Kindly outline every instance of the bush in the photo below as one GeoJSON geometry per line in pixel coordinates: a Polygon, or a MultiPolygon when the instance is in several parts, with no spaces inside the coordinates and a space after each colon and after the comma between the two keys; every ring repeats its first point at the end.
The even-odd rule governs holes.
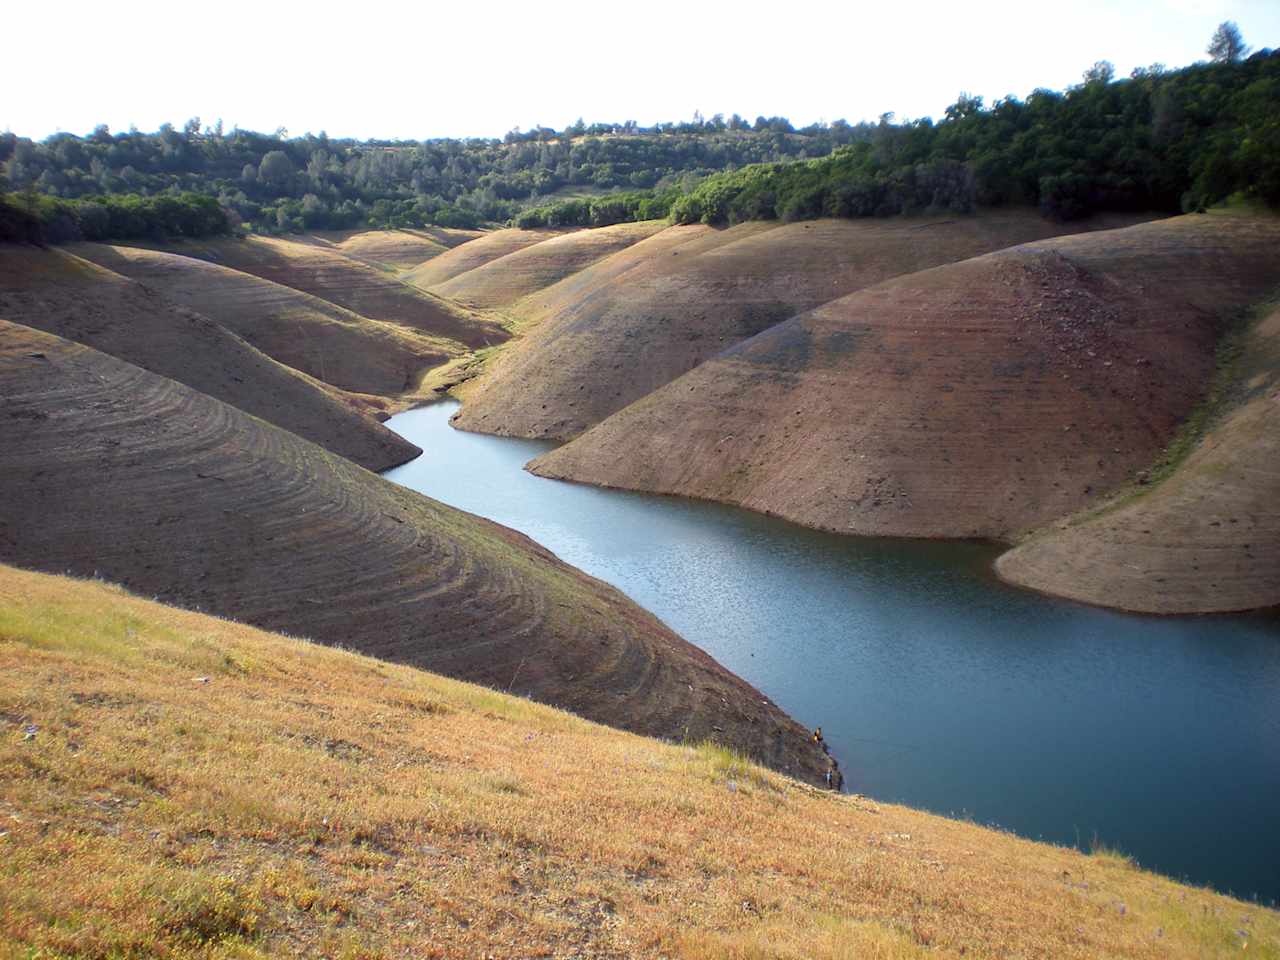
{"type": "MultiPolygon", "coordinates": [[[[227,233],[231,222],[215,198],[193,193],[149,197],[125,194],[71,200],[42,195],[20,197],[11,193],[5,202],[6,210],[19,210],[23,217],[37,221],[43,239],[51,244],[83,240],[124,240],[171,236],[196,237],[227,233]]],[[[21,229],[30,232],[30,225],[14,228],[12,215],[7,215],[12,224],[6,230],[21,229]]]]}
{"type": "Polygon", "coordinates": [[[0,241],[44,244],[45,238],[39,219],[35,216],[22,208],[9,197],[0,195],[0,241]]]}

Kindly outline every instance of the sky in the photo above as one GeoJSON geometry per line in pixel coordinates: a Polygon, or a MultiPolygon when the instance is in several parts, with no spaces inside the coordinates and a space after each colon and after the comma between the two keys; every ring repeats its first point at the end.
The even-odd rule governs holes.
{"type": "Polygon", "coordinates": [[[246,129],[362,138],[499,137],[512,128],[635,120],[644,125],[702,115],[785,116],[798,126],[843,118],[855,123],[891,111],[900,119],[941,115],[961,92],[995,98],[1071,86],[1094,61],[1110,60],[1119,78],[1155,61],[1178,67],[1206,58],[1204,49],[1219,22],[1234,19],[1251,48],[1280,47],[1280,0],[1111,0],[987,2],[717,2],[646,0],[635,2],[400,2],[294,3],[287,0],[228,1],[216,3],[73,0],[56,5],[20,4],[6,13],[6,81],[0,99],[0,129],[39,139],[61,130],[83,135],[102,122],[115,131],[183,124],[189,117],[246,129]]]}

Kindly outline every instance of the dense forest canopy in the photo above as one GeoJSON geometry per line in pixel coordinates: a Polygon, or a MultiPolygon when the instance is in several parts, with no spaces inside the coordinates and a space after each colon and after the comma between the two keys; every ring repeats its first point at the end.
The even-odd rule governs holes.
{"type": "Polygon", "coordinates": [[[1158,64],[1116,82],[1104,61],[1087,70],[1084,83],[1062,94],[1039,89],[1024,101],[1008,98],[986,107],[981,99],[962,96],[939,123],[882,124],[870,137],[814,162],[757,166],[711,176],[673,202],[671,217],[677,222],[735,222],[748,219],[880,216],[925,210],[963,212],[976,206],[1037,205],[1046,215],[1068,220],[1101,210],[1193,211],[1235,195],[1280,206],[1280,53],[1262,52],[1242,62],[1229,59],[1170,72],[1158,64]]]}
{"type": "Polygon", "coordinates": [[[546,128],[508,134],[504,140],[435,140],[419,142],[361,142],[329,139],[325,134],[288,138],[282,130],[270,135],[203,126],[195,117],[181,129],[166,125],[155,133],[112,133],[102,126],[85,138],[59,133],[39,143],[0,133],[0,168],[14,192],[28,191],[72,201],[122,194],[198,193],[215,198],[233,219],[266,231],[436,224],[463,227],[511,219],[529,200],[569,188],[589,192],[646,189],[753,163],[823,156],[869,131],[841,123],[795,131],[785,120],[760,118],[754,123],[716,118],[645,128],[630,124],[584,126],[581,122],[559,132],[546,128]]]}
{"type": "Polygon", "coordinates": [[[978,205],[1037,205],[1048,215],[1066,219],[1105,209],[1194,210],[1237,194],[1280,205],[1280,54],[1265,50],[1250,56],[1233,25],[1223,24],[1209,48],[1215,60],[1172,71],[1155,64],[1119,81],[1106,61],[1086,70],[1083,83],[1064,92],[1037,90],[1024,100],[1009,97],[990,104],[963,94],[939,120],[816,124],[797,130],[784,118],[700,117],[680,124],[573,124],[561,131],[540,127],[503,138],[409,142],[333,140],[323,134],[295,137],[203,126],[198,118],[151,133],[112,133],[103,125],[84,138],[61,132],[40,142],[0,133],[0,191],[12,190],[0,230],[12,237],[38,223],[50,240],[132,238],[153,234],[200,235],[246,226],[268,232],[364,227],[467,226],[512,221],[522,226],[594,225],[669,215],[675,222],[723,223],[751,219],[886,215],[925,210],[966,211],[978,205]]]}

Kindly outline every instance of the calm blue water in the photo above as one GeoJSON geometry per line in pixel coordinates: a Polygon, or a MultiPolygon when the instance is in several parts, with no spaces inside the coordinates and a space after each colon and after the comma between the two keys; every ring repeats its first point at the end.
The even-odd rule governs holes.
{"type": "Polygon", "coordinates": [[[854,792],[1004,827],[1028,837],[1087,847],[1095,838],[1123,850],[1151,869],[1269,903],[1280,899],[1280,618],[1273,616],[1167,619],[1122,615],[1049,599],[1001,585],[988,571],[996,550],[985,545],[851,538],[819,533],[735,508],[686,500],[612,491],[533,477],[521,466],[552,445],[457,432],[446,424],[457,403],[447,402],[398,415],[387,424],[427,453],[385,476],[429,496],[520,530],[581,569],[610,582],[769,696],[803,724],[822,726],[854,792]]]}

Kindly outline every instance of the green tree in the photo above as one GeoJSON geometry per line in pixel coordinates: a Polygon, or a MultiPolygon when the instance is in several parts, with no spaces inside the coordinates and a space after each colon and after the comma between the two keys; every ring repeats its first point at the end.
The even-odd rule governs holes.
{"type": "Polygon", "coordinates": [[[1232,63],[1243,59],[1250,50],[1245,44],[1237,25],[1234,21],[1224,21],[1217,27],[1206,50],[1214,62],[1225,63],[1232,63]]]}
{"type": "Polygon", "coordinates": [[[1085,85],[1102,84],[1110,83],[1114,79],[1115,70],[1114,66],[1109,60],[1099,60],[1083,73],[1083,80],[1085,85]]]}
{"type": "Polygon", "coordinates": [[[279,150],[272,150],[263,156],[258,169],[258,175],[261,180],[275,187],[286,187],[291,181],[294,174],[294,166],[287,154],[279,150]]]}

